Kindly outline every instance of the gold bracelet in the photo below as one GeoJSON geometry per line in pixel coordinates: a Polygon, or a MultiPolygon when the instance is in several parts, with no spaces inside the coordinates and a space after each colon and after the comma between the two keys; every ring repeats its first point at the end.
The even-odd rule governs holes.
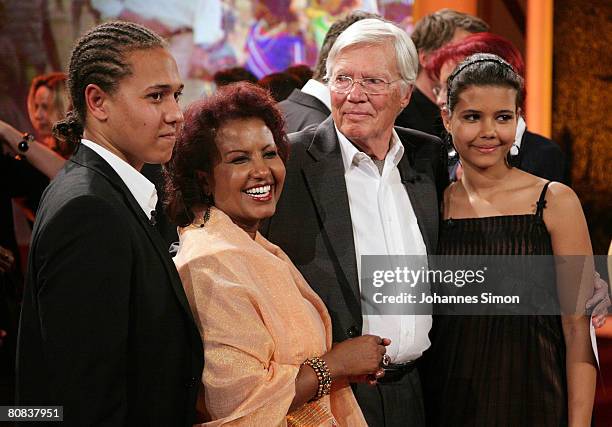
{"type": "Polygon", "coordinates": [[[317,377],[318,381],[318,385],[317,392],[314,397],[311,401],[315,401],[318,400],[324,396],[330,394],[332,382],[331,374],[327,365],[325,361],[318,357],[311,357],[302,363],[302,365],[306,365],[311,367],[314,371],[317,377]]]}

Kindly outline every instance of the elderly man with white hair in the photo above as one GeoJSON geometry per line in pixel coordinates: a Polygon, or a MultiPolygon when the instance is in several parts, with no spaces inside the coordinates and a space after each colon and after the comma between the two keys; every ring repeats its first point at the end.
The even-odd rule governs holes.
{"type": "Polygon", "coordinates": [[[352,25],[338,37],[327,58],[327,77],[332,109],[331,116],[318,126],[290,135],[291,149],[284,190],[275,214],[262,231],[288,254],[312,287],[325,302],[332,318],[334,341],[338,342],[363,334],[374,334],[391,339],[385,376],[374,386],[356,384],[354,392],[370,426],[420,426],[425,424],[421,387],[416,361],[430,345],[428,334],[433,320],[427,315],[373,315],[366,311],[360,281],[361,255],[425,255],[436,251],[438,231],[438,198],[448,182],[445,151],[439,139],[418,131],[394,127],[395,118],[409,102],[418,67],[418,59],[415,46],[405,32],[391,23],[376,19],[364,19],[352,25]]]}

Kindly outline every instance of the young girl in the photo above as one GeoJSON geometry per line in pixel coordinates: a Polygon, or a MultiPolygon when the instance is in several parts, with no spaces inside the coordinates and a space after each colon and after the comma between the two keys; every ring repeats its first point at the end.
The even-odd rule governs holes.
{"type": "MultiPolygon", "coordinates": [[[[507,156],[514,140],[522,93],[522,80],[507,62],[495,55],[477,54],[471,56],[458,66],[448,79],[448,100],[442,114],[445,126],[461,159],[464,169],[463,177],[445,190],[439,245],[439,255],[591,255],[592,251],[586,223],[579,200],[571,189],[557,182],[550,182],[509,166],[507,156]]],[[[433,425],[491,425],[590,426],[595,387],[596,368],[590,344],[588,317],[575,315],[559,316],[447,316],[436,319],[425,379],[429,419],[433,425]]]]}

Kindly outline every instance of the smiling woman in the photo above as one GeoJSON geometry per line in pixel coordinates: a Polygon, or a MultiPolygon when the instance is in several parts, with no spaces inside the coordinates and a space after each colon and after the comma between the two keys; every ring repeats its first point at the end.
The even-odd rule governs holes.
{"type": "Polygon", "coordinates": [[[227,214],[237,223],[248,228],[249,232],[254,235],[260,220],[272,215],[283,185],[285,172],[284,163],[288,154],[288,146],[281,116],[264,90],[253,85],[239,84],[221,88],[214,97],[191,104],[185,112],[185,123],[179,137],[171,160],[166,167],[167,189],[168,199],[166,203],[169,214],[179,226],[186,226],[192,223],[196,216],[194,209],[199,210],[213,205],[227,214]],[[266,186],[270,186],[269,192],[265,192],[266,186]],[[261,208],[264,212],[258,213],[261,208]]]}
{"type": "Polygon", "coordinates": [[[257,231],[261,221],[273,215],[284,184],[288,147],[282,119],[274,101],[266,91],[247,82],[222,87],[212,98],[192,104],[185,113],[185,125],[178,137],[172,159],[166,166],[169,199],[167,203],[169,215],[180,226],[180,245],[175,261],[204,344],[205,363],[198,407],[201,422],[213,424],[240,423],[247,425],[346,426],[364,426],[365,422],[348,383],[348,379],[374,382],[381,376],[380,363],[389,340],[370,335],[356,338],[332,347],[330,318],[324,305],[286,255],[257,231]]]}
{"type": "Polygon", "coordinates": [[[236,223],[254,237],[261,220],[268,218],[274,214],[275,206],[282,190],[285,176],[285,167],[280,157],[271,131],[261,119],[255,117],[230,120],[219,129],[217,139],[217,160],[212,173],[203,172],[199,175],[205,192],[211,195],[217,208],[225,212],[236,223]]]}

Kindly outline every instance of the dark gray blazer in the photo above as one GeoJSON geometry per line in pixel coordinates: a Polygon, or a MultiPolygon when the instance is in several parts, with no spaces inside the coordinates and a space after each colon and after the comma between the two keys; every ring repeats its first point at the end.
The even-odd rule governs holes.
{"type": "Polygon", "coordinates": [[[307,94],[298,89],[294,89],[288,98],[277,105],[282,113],[286,123],[285,130],[289,133],[301,131],[310,126],[314,125],[318,125],[324,121],[330,114],[330,112],[326,105],[314,96],[307,94]]]}
{"type": "MultiPolygon", "coordinates": [[[[274,216],[262,228],[262,233],[285,251],[326,305],[331,315],[334,341],[341,341],[361,334],[362,318],[356,260],[350,211],[341,151],[331,116],[320,125],[289,136],[291,143],[285,185],[274,216]]],[[[405,153],[398,166],[404,184],[417,218],[419,226],[429,253],[434,253],[437,246],[439,213],[438,200],[447,184],[446,151],[438,138],[418,131],[395,128],[405,148],[405,153]]]]}
{"type": "Polygon", "coordinates": [[[177,271],[168,253],[167,246],[121,179],[108,163],[88,147],[82,145],[44,192],[34,227],[19,330],[17,362],[17,400],[19,405],[64,405],[64,426],[102,425],[115,426],[131,425],[190,426],[194,421],[196,396],[203,365],[203,348],[177,271]]]}

